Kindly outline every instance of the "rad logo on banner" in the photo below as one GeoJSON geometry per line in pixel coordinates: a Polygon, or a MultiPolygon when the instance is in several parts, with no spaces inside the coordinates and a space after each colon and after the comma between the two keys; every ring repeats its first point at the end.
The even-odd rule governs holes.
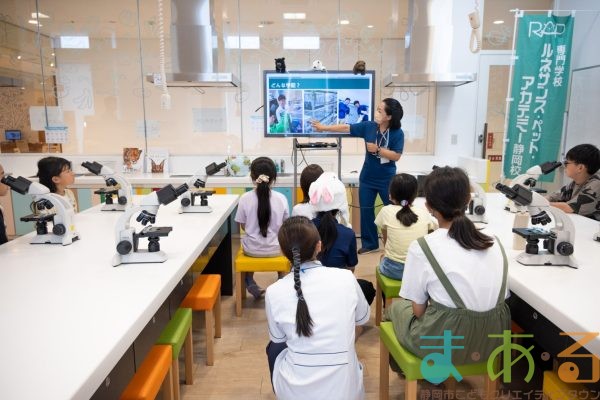
{"type": "MultiPolygon", "coordinates": [[[[568,85],[572,36],[574,20],[571,16],[524,15],[519,18],[515,60],[511,91],[511,101],[508,118],[507,140],[503,167],[505,177],[512,178],[523,173],[532,166],[551,160],[556,160],[559,153],[568,85]]],[[[539,177],[544,181],[553,181],[554,173],[539,177]]]]}

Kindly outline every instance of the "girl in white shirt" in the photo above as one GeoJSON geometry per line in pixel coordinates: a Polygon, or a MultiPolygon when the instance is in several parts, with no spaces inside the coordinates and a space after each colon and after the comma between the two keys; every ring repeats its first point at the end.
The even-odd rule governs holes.
{"type": "Polygon", "coordinates": [[[278,237],[282,252],[293,264],[293,272],[268,287],[266,294],[266,310],[270,340],[267,351],[273,386],[277,398],[289,400],[299,399],[324,400],[355,400],[364,399],[363,372],[355,351],[355,326],[364,324],[369,320],[370,309],[353,274],[349,270],[323,267],[316,257],[321,249],[319,234],[314,224],[308,218],[298,216],[287,219],[282,225],[278,237]]]}
{"type": "Polygon", "coordinates": [[[49,188],[51,193],[55,193],[64,197],[72,206],[75,213],[77,213],[78,209],[74,193],[66,187],[74,184],[75,176],[72,170],[71,162],[63,158],[51,156],[49,157],[45,157],[38,161],[38,173],[37,175],[39,182],[49,188]]]}
{"type": "Polygon", "coordinates": [[[402,173],[394,176],[390,182],[389,191],[389,197],[392,204],[387,205],[382,208],[375,219],[375,224],[381,229],[385,251],[380,262],[379,269],[381,274],[393,279],[402,280],[407,251],[409,246],[413,241],[435,229],[435,224],[425,208],[412,206],[417,195],[418,181],[413,175],[402,173]]]}
{"type": "Polygon", "coordinates": [[[397,340],[412,353],[422,358],[433,352],[421,347],[433,344],[426,336],[442,336],[445,330],[450,330],[453,336],[463,336],[464,339],[451,344],[464,345],[463,350],[452,350],[452,360],[456,366],[477,361],[471,355],[476,352],[480,354],[481,360],[485,360],[493,348],[502,344],[488,338],[488,334],[500,334],[506,329],[510,329],[510,312],[504,300],[509,294],[507,279],[507,259],[500,242],[476,229],[474,225],[465,215],[465,209],[470,199],[470,184],[466,173],[458,168],[444,167],[433,170],[425,181],[424,188],[427,208],[439,222],[439,229],[411,244],[408,250],[400,295],[403,299],[392,304],[388,316],[392,320],[397,340]]]}

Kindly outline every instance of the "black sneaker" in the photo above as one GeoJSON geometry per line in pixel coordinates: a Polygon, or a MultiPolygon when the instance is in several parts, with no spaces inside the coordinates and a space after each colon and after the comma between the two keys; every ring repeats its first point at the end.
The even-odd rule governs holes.
{"type": "Polygon", "coordinates": [[[365,254],[373,253],[379,251],[379,249],[377,248],[374,249],[360,248],[357,253],[360,255],[365,254]]]}

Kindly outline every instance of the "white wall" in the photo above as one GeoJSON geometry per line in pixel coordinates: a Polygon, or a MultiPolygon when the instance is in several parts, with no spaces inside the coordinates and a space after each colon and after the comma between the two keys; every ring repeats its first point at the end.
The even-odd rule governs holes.
{"type": "Polygon", "coordinates": [[[562,10],[595,10],[598,12],[580,11],[575,13],[575,25],[573,41],[573,48],[571,62],[572,69],[576,69],[596,65],[600,65],[600,53],[598,43],[600,36],[600,1],[596,0],[555,0],[555,9],[562,10]]]}

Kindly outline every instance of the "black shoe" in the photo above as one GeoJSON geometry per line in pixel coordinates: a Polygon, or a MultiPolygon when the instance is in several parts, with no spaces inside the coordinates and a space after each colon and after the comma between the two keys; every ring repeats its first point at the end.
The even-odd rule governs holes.
{"type": "Polygon", "coordinates": [[[379,251],[379,249],[377,248],[373,249],[361,248],[358,251],[358,253],[359,255],[373,253],[379,251]]]}

